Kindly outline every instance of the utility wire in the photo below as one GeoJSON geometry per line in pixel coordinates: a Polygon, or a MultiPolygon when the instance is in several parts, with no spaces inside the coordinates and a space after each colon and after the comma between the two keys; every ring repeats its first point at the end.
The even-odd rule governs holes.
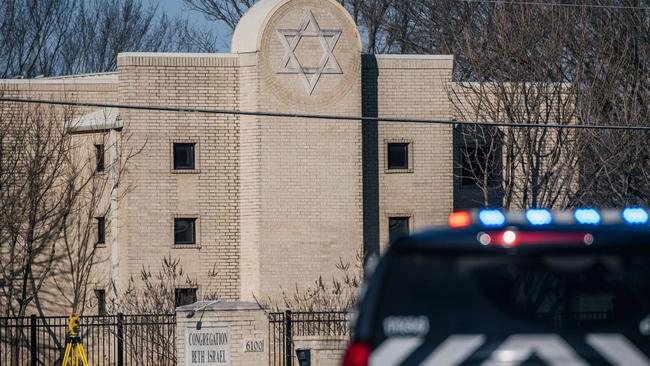
{"type": "Polygon", "coordinates": [[[541,6],[564,7],[594,8],[628,9],[629,10],[650,10],[650,6],[636,6],[614,5],[590,4],[562,3],[549,2],[529,1],[503,0],[459,0],[457,1],[472,3],[495,3],[517,5],[536,5],[541,6]]]}
{"type": "Polygon", "coordinates": [[[525,128],[581,129],[650,131],[650,126],[607,126],[603,125],[547,124],[496,122],[462,121],[431,119],[422,119],[398,117],[378,117],[362,116],[334,115],[256,111],[247,111],[223,109],[207,109],[187,107],[170,107],[150,105],[141,105],[83,102],[75,102],[56,100],[13,98],[0,97],[0,102],[70,106],[82,107],[115,108],[134,110],[191,113],[222,115],[236,115],[285,118],[294,119],[330,120],[376,122],[394,122],[424,124],[480,126],[525,128]]]}

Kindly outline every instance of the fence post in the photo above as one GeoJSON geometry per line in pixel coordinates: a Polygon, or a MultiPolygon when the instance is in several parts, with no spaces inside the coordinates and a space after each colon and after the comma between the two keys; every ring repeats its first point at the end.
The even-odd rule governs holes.
{"type": "Polygon", "coordinates": [[[32,313],[31,318],[31,323],[30,346],[30,366],[37,366],[37,324],[36,325],[37,320],[36,315],[32,313]]]}
{"type": "Polygon", "coordinates": [[[292,352],[292,341],[293,343],[292,334],[292,313],[290,309],[285,312],[285,357],[286,363],[285,361],[285,366],[292,366],[292,359],[293,361],[292,352]]]}
{"type": "Polygon", "coordinates": [[[116,366],[124,366],[124,328],[123,330],[124,322],[124,316],[122,313],[118,313],[117,316],[117,361],[116,366]]]}

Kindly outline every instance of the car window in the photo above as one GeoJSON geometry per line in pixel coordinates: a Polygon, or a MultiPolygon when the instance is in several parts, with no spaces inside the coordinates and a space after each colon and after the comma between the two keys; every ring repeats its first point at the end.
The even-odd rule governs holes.
{"type": "Polygon", "coordinates": [[[638,334],[645,321],[650,324],[650,261],[648,257],[608,255],[570,256],[514,256],[510,257],[485,255],[467,256],[447,256],[402,254],[394,256],[388,264],[386,281],[382,289],[378,306],[377,342],[386,337],[409,335],[443,336],[460,333],[541,333],[609,331],[620,332],[624,330],[638,334]]]}

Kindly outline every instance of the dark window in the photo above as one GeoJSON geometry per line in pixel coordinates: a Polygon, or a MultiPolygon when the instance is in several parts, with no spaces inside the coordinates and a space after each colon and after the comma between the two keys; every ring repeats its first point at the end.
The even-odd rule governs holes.
{"type": "Polygon", "coordinates": [[[408,155],[409,143],[388,143],[387,149],[388,161],[388,169],[408,169],[409,167],[408,155]]]}
{"type": "Polygon", "coordinates": [[[96,218],[97,222],[97,244],[104,244],[105,242],[105,218],[103,217],[98,217],[96,218]]]}
{"type": "Polygon", "coordinates": [[[174,221],[174,238],[175,244],[196,244],[195,227],[196,218],[176,218],[174,221]]]}
{"type": "Polygon", "coordinates": [[[195,169],[195,144],[191,143],[174,143],[173,149],[174,169],[177,170],[191,170],[195,169]]]}
{"type": "Polygon", "coordinates": [[[394,242],[397,239],[403,236],[409,236],[409,223],[410,217],[390,217],[389,220],[389,238],[390,242],[394,242]]]}
{"type": "Polygon", "coordinates": [[[106,313],[106,301],[105,290],[101,289],[94,290],[97,301],[98,316],[104,316],[106,313]]]}
{"type": "Polygon", "coordinates": [[[387,268],[386,281],[381,287],[376,334],[382,333],[386,328],[385,318],[420,315],[428,317],[430,339],[443,339],[450,334],[486,334],[498,335],[516,333],[523,330],[550,333],[608,329],[625,334],[638,334],[639,324],[650,312],[650,257],[645,254],[562,254],[507,256],[501,254],[491,255],[432,254],[421,252],[414,252],[395,255],[387,268]]]}
{"type": "Polygon", "coordinates": [[[175,305],[176,307],[193,304],[193,303],[197,302],[197,288],[176,288],[175,291],[175,305]]]}
{"type": "Polygon", "coordinates": [[[487,172],[488,175],[488,179],[491,179],[493,164],[486,159],[489,154],[487,146],[466,146],[461,152],[462,157],[461,162],[462,162],[461,171],[462,175],[461,180],[461,184],[464,186],[482,185],[487,172]]]}
{"type": "Polygon", "coordinates": [[[96,171],[99,172],[103,172],[105,167],[104,162],[104,155],[105,153],[103,144],[97,144],[99,145],[95,145],[96,159],[96,171]]]}

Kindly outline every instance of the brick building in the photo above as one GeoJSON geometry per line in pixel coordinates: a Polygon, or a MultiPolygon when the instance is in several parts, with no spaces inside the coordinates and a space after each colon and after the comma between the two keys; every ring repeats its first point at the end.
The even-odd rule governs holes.
{"type": "MultiPolygon", "coordinates": [[[[211,280],[224,299],[276,298],[282,290],[310,284],[322,275],[326,278],[335,275],[338,259],[352,260],[360,253],[381,250],[393,234],[443,224],[454,205],[453,128],[449,125],[367,122],[123,109],[88,110],[70,126],[92,145],[99,136],[128,134],[130,148],[145,147],[131,162],[122,184],[131,192],[112,203],[104,230],[106,240],[99,250],[101,261],[94,287],[109,292],[111,277],[119,292],[144,266],[155,269],[164,257],[180,258],[185,271],[201,285],[212,268],[219,274],[211,280]]],[[[262,0],[243,17],[233,36],[231,54],[120,53],[116,73],[24,80],[4,80],[6,93],[91,102],[290,113],[453,119],[448,93],[452,84],[453,56],[391,55],[362,55],[359,30],[345,9],[333,0],[262,0]]]]}

